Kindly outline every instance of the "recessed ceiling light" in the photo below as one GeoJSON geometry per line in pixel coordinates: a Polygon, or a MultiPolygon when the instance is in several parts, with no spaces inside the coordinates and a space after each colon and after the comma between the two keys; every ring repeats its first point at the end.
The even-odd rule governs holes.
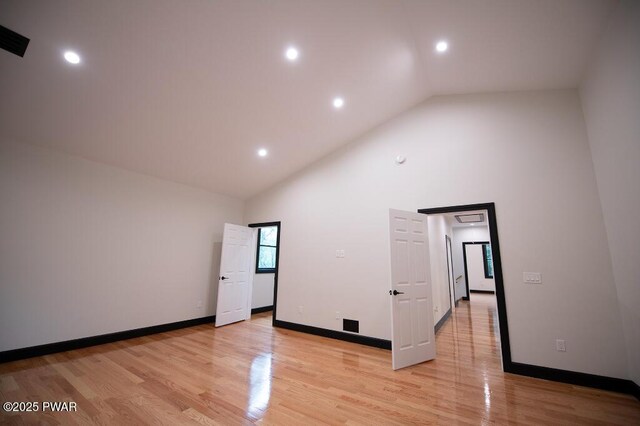
{"type": "Polygon", "coordinates": [[[446,41],[442,40],[438,42],[437,41],[436,48],[437,52],[442,53],[447,51],[448,49],[448,44],[446,41]]]}
{"type": "Polygon", "coordinates": [[[67,51],[64,53],[64,57],[66,61],[72,64],[79,64],[81,60],[80,56],[75,52],[71,51],[67,51]]]}
{"type": "Polygon", "coordinates": [[[285,53],[286,58],[290,61],[293,62],[297,60],[299,56],[299,52],[297,48],[293,47],[288,47],[285,53]]]}
{"type": "Polygon", "coordinates": [[[266,157],[268,153],[268,151],[266,149],[262,148],[257,151],[258,156],[262,157],[266,157]]]}
{"type": "Polygon", "coordinates": [[[335,99],[334,97],[333,104],[334,108],[339,109],[341,109],[344,105],[344,99],[340,97],[336,97],[335,99]]]}

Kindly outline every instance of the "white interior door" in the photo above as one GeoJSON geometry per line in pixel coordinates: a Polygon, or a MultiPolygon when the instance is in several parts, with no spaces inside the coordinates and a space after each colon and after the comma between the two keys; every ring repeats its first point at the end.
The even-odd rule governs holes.
{"type": "Polygon", "coordinates": [[[427,228],[427,215],[390,209],[389,214],[390,223],[391,285],[390,295],[392,306],[392,364],[394,370],[434,359],[436,355],[436,349],[433,319],[432,296],[427,228]]]}
{"type": "Polygon", "coordinates": [[[242,226],[225,223],[222,246],[215,326],[217,327],[250,318],[252,281],[253,277],[252,262],[254,255],[254,229],[242,226]]]}

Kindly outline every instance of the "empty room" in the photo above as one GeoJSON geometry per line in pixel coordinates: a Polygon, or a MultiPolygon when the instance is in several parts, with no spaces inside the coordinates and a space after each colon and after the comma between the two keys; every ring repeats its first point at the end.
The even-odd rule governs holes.
{"type": "Polygon", "coordinates": [[[619,0],[0,0],[0,424],[302,424],[640,424],[640,95],[640,1],[619,0]]]}

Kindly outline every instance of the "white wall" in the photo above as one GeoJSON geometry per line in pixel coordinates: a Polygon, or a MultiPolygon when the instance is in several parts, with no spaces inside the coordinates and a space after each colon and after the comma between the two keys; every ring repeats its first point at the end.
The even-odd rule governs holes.
{"type": "Polygon", "coordinates": [[[243,205],[241,201],[31,146],[2,142],[0,148],[0,351],[26,347],[212,315],[216,305],[219,260],[224,222],[243,223],[243,205]],[[198,300],[203,302],[202,308],[197,308],[198,300]]]}
{"type": "Polygon", "coordinates": [[[433,299],[434,321],[434,325],[444,316],[451,306],[450,299],[448,275],[446,249],[445,235],[450,234],[450,227],[447,222],[446,218],[442,215],[428,215],[427,220],[429,239],[429,248],[431,272],[431,279],[433,299]]]}
{"type": "Polygon", "coordinates": [[[273,299],[274,281],[275,273],[265,273],[255,274],[254,272],[252,298],[252,308],[259,308],[273,305],[273,299]]]}
{"type": "Polygon", "coordinates": [[[580,90],[583,108],[607,233],[621,314],[627,344],[630,376],[636,383],[640,384],[640,250],[640,228],[637,215],[640,210],[640,192],[637,187],[640,180],[640,1],[625,0],[619,3],[595,52],[580,90]]]}
{"type": "Polygon", "coordinates": [[[345,317],[360,320],[361,335],[390,339],[390,289],[388,208],[405,210],[495,201],[502,255],[513,361],[615,377],[626,377],[625,350],[606,237],[580,103],[576,90],[556,91],[440,97],[429,100],[376,129],[248,202],[245,220],[249,223],[277,219],[282,221],[277,319],[340,331],[342,321],[334,319],[338,310],[345,317]],[[543,272],[543,285],[524,285],[521,278],[524,271],[543,272]],[[555,351],[555,338],[566,338],[568,352],[555,351]],[[394,158],[401,153],[408,158],[404,166],[395,165],[394,158]],[[335,258],[336,249],[345,249],[346,258],[335,258]],[[482,173],[477,173],[477,164],[487,164],[482,173]]]}
{"type": "Polygon", "coordinates": [[[466,245],[467,271],[468,275],[470,291],[476,290],[485,291],[495,291],[495,283],[493,278],[486,278],[484,268],[484,260],[483,245],[479,244],[466,245]]]}
{"type": "Polygon", "coordinates": [[[490,241],[490,236],[488,226],[475,226],[471,227],[453,227],[452,252],[454,263],[454,275],[456,278],[462,276],[455,284],[456,299],[458,300],[468,296],[466,288],[466,282],[464,266],[463,247],[463,242],[475,242],[490,241]]]}

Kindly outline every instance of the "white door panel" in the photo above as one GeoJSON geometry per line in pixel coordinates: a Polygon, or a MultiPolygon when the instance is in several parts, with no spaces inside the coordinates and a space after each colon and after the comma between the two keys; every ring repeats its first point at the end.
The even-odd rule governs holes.
{"type": "Polygon", "coordinates": [[[215,327],[243,320],[249,318],[251,309],[250,305],[253,273],[252,271],[254,232],[253,228],[230,224],[225,224],[224,229],[220,268],[220,274],[218,286],[218,292],[215,327]]]}
{"type": "Polygon", "coordinates": [[[390,244],[392,285],[390,295],[392,302],[392,357],[393,369],[397,369],[434,359],[436,354],[433,318],[432,297],[427,228],[427,215],[390,209],[390,244]]]}

